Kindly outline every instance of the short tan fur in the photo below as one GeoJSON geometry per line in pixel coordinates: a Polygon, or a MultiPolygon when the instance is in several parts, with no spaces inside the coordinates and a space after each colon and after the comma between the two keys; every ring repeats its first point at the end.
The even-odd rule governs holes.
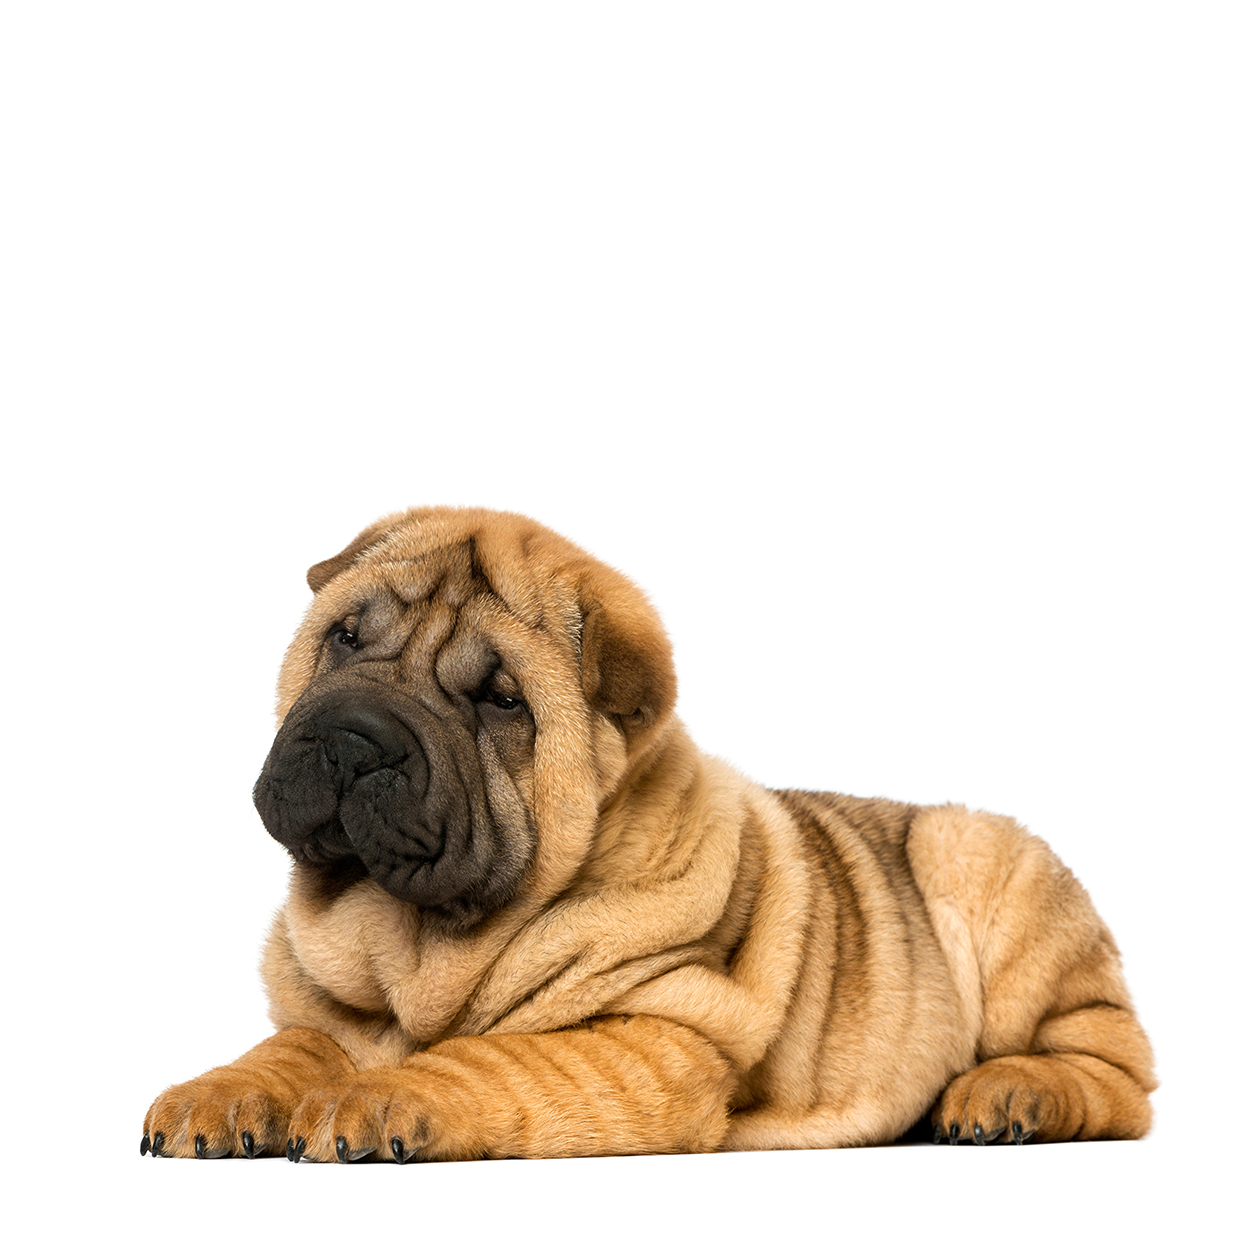
{"type": "Polygon", "coordinates": [[[262,963],[276,1033],[234,1062],[164,1092],[146,1114],[143,1147],[155,1154],[207,1157],[277,1153],[320,1160],[515,1157],[848,1146],[888,1142],[928,1114],[939,1139],[983,1143],[1141,1137],[1150,1127],[1151,1051],[1124,984],[1116,945],[1078,882],[1045,845],[1008,818],[952,806],[924,807],[831,794],[769,791],[698,751],[673,713],[677,689],[668,641],[653,609],[627,579],[527,518],[482,510],[426,508],[384,518],[308,575],[315,597],[279,675],[279,736],[256,791],[263,818],[295,858],[288,898],[273,927],[262,963]]]}

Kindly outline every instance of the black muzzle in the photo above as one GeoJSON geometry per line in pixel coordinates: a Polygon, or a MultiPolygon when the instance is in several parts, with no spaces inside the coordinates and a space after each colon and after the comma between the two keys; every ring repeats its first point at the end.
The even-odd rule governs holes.
{"type": "Polygon", "coordinates": [[[315,683],[294,705],[279,730],[254,789],[254,801],[268,832],[301,863],[332,864],[356,857],[376,882],[397,898],[467,920],[493,906],[492,877],[500,852],[472,730],[452,709],[440,714],[389,684],[347,675],[315,683]]]}

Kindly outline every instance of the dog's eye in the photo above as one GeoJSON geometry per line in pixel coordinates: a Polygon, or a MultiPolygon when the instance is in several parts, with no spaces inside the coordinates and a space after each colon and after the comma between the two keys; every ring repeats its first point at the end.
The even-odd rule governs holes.
{"type": "Polygon", "coordinates": [[[331,637],[335,643],[351,650],[356,650],[360,646],[358,635],[345,627],[339,627],[332,631],[331,637]]]}
{"type": "Polygon", "coordinates": [[[525,709],[525,704],[520,698],[503,693],[488,683],[481,688],[472,697],[477,704],[488,704],[502,711],[509,712],[525,709]]]}

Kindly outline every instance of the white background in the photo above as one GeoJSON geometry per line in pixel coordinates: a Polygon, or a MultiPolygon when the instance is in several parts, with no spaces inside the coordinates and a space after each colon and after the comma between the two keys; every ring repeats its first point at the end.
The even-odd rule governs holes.
{"type": "Polygon", "coordinates": [[[682,1244],[824,1242],[1039,1245],[1200,1239],[1233,1213],[1233,1175],[1244,1179],[1246,621],[1247,45],[1243,6],[1199,3],[897,4],[63,4],[8,5],[0,32],[7,635],[4,941],[7,1219],[38,1220],[45,1245],[122,1233],[134,1244],[682,1244]],[[160,1088],[234,1057],[268,1032],[255,961],[286,874],[249,801],[269,740],[276,665],[308,598],[302,575],[381,513],[428,501],[527,511],[635,577],[662,610],[677,650],[681,714],[701,744],[766,783],[982,806],[1019,815],[1076,869],[1116,934],[1160,1063],[1156,1133],[1144,1143],[953,1151],[926,1147],[691,1158],[354,1168],[140,1160],[141,1116],[160,1088]]]}

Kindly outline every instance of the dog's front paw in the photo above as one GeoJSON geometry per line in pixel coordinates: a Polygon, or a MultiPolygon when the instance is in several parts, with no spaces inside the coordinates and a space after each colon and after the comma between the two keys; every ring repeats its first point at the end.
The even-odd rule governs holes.
{"type": "Polygon", "coordinates": [[[487,1145],[466,1090],[456,1088],[441,1080],[437,1072],[408,1067],[370,1070],[357,1075],[347,1086],[318,1091],[302,1100],[291,1118],[287,1158],[305,1157],[319,1161],[393,1160],[402,1163],[415,1159],[465,1160],[483,1157],[487,1145]]]}
{"type": "Polygon", "coordinates": [[[291,1028],[280,1031],[231,1064],[216,1068],[189,1082],[173,1086],[156,1099],[144,1120],[141,1153],[162,1156],[214,1158],[233,1155],[248,1158],[285,1152],[292,1112],[308,1090],[345,1083],[355,1068],[340,1047],[326,1035],[311,1029],[291,1028]]]}
{"type": "Polygon", "coordinates": [[[156,1099],[144,1120],[141,1153],[175,1157],[217,1158],[231,1155],[249,1158],[282,1152],[287,1138],[287,1126],[292,1108],[280,1092],[227,1067],[213,1070],[189,1082],[173,1086],[156,1099]]]}

